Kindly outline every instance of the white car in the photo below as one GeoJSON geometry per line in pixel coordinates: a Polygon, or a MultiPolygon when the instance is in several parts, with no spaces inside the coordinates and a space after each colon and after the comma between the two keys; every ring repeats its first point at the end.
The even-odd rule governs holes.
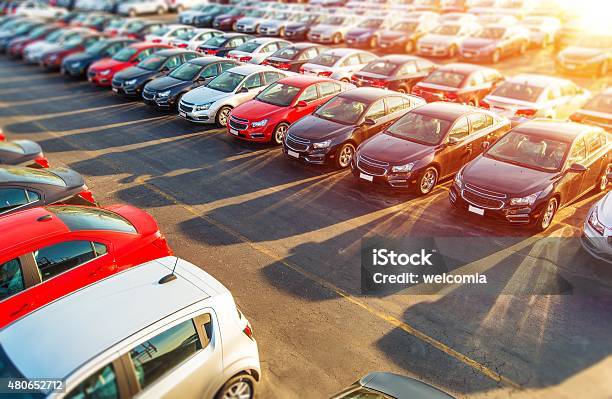
{"type": "Polygon", "coordinates": [[[241,62],[256,64],[260,64],[269,56],[278,50],[291,44],[291,42],[285,40],[273,38],[267,38],[263,37],[261,38],[256,38],[248,41],[242,44],[235,49],[228,52],[227,57],[230,58],[235,59],[241,62]]]}
{"type": "Polygon", "coordinates": [[[19,379],[45,378],[64,381],[65,393],[53,393],[43,388],[41,396],[78,398],[82,397],[111,398],[127,397],[152,398],[166,397],[185,398],[241,397],[252,399],[261,374],[257,343],[253,337],[250,323],[237,308],[230,292],[223,285],[197,266],[173,257],[166,257],[128,269],[61,298],[17,320],[0,331],[1,352],[0,356],[4,378],[19,379]],[[231,396],[235,391],[242,392],[245,396],[231,396]]]}
{"type": "Polygon", "coordinates": [[[29,0],[22,3],[17,7],[15,11],[15,15],[33,18],[38,18],[49,19],[56,18],[61,16],[67,12],[65,9],[51,6],[43,2],[35,0],[29,0]]]}
{"type": "Polygon", "coordinates": [[[347,32],[353,28],[357,28],[363,17],[358,17],[350,15],[332,14],[326,17],[325,17],[316,25],[312,26],[307,36],[309,41],[319,43],[338,44],[344,41],[347,32]]]}
{"type": "Polygon", "coordinates": [[[195,30],[192,26],[177,24],[170,24],[168,25],[164,25],[157,29],[151,33],[145,36],[145,40],[154,43],[158,43],[169,44],[171,40],[172,40],[183,34],[195,30]]]}
{"type": "MultiPolygon", "coordinates": [[[[612,264],[612,192],[608,192],[608,194],[595,203],[590,210],[584,223],[581,238],[582,247],[590,254],[594,257],[612,264]]],[[[606,178],[606,186],[612,179],[612,171],[609,167],[606,178]]]]}
{"type": "Polygon", "coordinates": [[[223,34],[223,32],[215,29],[207,28],[200,28],[186,31],[170,41],[170,45],[181,48],[185,48],[191,50],[196,51],[199,46],[214,36],[218,36],[223,34]]]}
{"type": "Polygon", "coordinates": [[[483,101],[484,105],[489,107],[491,111],[495,112],[512,120],[513,124],[519,123],[538,117],[554,119],[566,119],[577,110],[581,108],[591,96],[589,91],[576,85],[572,81],[545,75],[523,74],[508,79],[497,87],[493,92],[485,97],[483,101]]]}
{"type": "Polygon", "coordinates": [[[156,13],[161,15],[168,11],[168,6],[165,0],[126,0],[119,4],[117,9],[117,13],[123,15],[127,15],[131,17],[134,17],[138,15],[148,14],[152,14],[156,13]]]}
{"type": "Polygon", "coordinates": [[[466,38],[472,36],[482,28],[478,23],[472,22],[458,23],[454,22],[442,23],[436,27],[429,33],[418,39],[416,47],[418,55],[425,56],[445,57],[452,58],[456,56],[461,45],[466,38]]]}
{"type": "Polygon", "coordinates": [[[553,43],[558,32],[561,28],[561,24],[560,20],[554,17],[538,16],[527,16],[522,21],[522,25],[526,27],[529,31],[530,38],[530,42],[538,45],[545,48],[553,43]]]}
{"type": "Polygon", "coordinates": [[[230,112],[235,107],[253,98],[269,85],[291,74],[290,72],[284,72],[272,67],[257,65],[242,65],[224,72],[204,86],[199,87],[184,94],[179,103],[178,111],[179,116],[192,122],[210,124],[214,123],[222,127],[226,126],[230,112]]]}
{"type": "Polygon", "coordinates": [[[77,39],[80,36],[91,32],[91,30],[83,28],[72,28],[74,29],[62,30],[58,30],[48,35],[45,40],[33,42],[25,47],[24,52],[24,60],[29,63],[38,64],[44,55],[50,51],[57,50],[63,45],[77,39]]]}
{"type": "Polygon", "coordinates": [[[335,48],[324,52],[309,62],[305,64],[300,68],[300,72],[306,74],[312,74],[324,77],[329,77],[333,79],[349,82],[353,74],[363,68],[370,62],[379,57],[367,51],[357,49],[341,48],[335,48]]]}

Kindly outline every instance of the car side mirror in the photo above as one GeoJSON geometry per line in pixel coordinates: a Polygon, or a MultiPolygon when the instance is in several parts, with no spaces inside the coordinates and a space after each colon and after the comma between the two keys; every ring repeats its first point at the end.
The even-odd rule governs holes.
{"type": "Polygon", "coordinates": [[[376,121],[370,118],[366,118],[361,124],[361,126],[374,126],[376,123],[376,121]]]}
{"type": "Polygon", "coordinates": [[[484,150],[488,149],[491,143],[489,141],[486,141],[482,142],[481,146],[483,150],[484,150]]]}
{"type": "Polygon", "coordinates": [[[295,106],[296,108],[300,108],[307,107],[308,105],[306,101],[300,100],[302,101],[298,101],[295,106]]]}
{"type": "Polygon", "coordinates": [[[457,144],[461,141],[457,138],[452,136],[448,138],[447,143],[448,145],[452,146],[457,144]]]}
{"type": "Polygon", "coordinates": [[[588,169],[583,165],[578,163],[574,163],[569,167],[569,171],[571,172],[578,173],[582,173],[586,171],[588,169]]]}
{"type": "Polygon", "coordinates": [[[245,93],[249,92],[249,89],[247,87],[243,87],[237,92],[240,93],[245,93]]]}

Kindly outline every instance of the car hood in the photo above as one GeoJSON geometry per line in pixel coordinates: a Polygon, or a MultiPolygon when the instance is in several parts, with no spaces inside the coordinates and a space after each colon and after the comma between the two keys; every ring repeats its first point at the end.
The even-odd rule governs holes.
{"type": "Polygon", "coordinates": [[[227,93],[205,87],[200,87],[186,93],[182,98],[184,101],[192,103],[199,104],[212,103],[234,95],[234,93],[232,92],[227,93]]]}
{"type": "Polygon", "coordinates": [[[60,51],[62,48],[62,46],[58,44],[48,44],[47,46],[43,47],[40,51],[40,53],[45,54],[47,54],[53,52],[60,51]]]}
{"type": "Polygon", "coordinates": [[[395,137],[388,134],[381,134],[373,137],[364,143],[361,147],[359,152],[366,156],[383,162],[387,162],[392,165],[400,165],[419,160],[429,154],[434,152],[434,146],[425,145],[395,137]]]}
{"type": "Polygon", "coordinates": [[[280,20],[267,20],[266,22],[262,22],[261,25],[261,26],[270,27],[278,27],[284,22],[280,20]]]}
{"type": "Polygon", "coordinates": [[[165,76],[153,80],[146,85],[146,89],[157,91],[164,91],[168,89],[172,89],[176,87],[190,85],[193,81],[185,81],[174,78],[169,76],[165,76]]]}
{"type": "Polygon", "coordinates": [[[604,51],[601,49],[590,48],[580,47],[568,47],[559,53],[559,57],[580,60],[587,60],[604,54],[604,51]]]}
{"type": "Polygon", "coordinates": [[[376,31],[374,30],[376,29],[368,28],[352,28],[347,34],[348,37],[358,37],[365,34],[371,34],[376,31]]]}
{"type": "Polygon", "coordinates": [[[456,38],[455,36],[441,35],[433,34],[429,34],[424,36],[419,40],[420,45],[421,44],[438,45],[447,45],[453,42],[456,38]]]}
{"type": "Polygon", "coordinates": [[[350,132],[354,129],[354,125],[346,125],[320,118],[313,115],[308,115],[294,123],[290,128],[288,133],[292,134],[298,137],[314,141],[321,141],[333,138],[350,132]]]}
{"type": "Polygon", "coordinates": [[[293,22],[295,23],[290,23],[286,25],[286,30],[296,30],[300,29],[305,28],[309,25],[308,24],[304,22],[293,22]]]}
{"type": "Polygon", "coordinates": [[[134,66],[135,67],[130,67],[121,71],[114,75],[114,78],[118,80],[127,80],[153,74],[157,71],[151,71],[134,66]]]}
{"type": "Polygon", "coordinates": [[[114,69],[127,64],[127,62],[119,61],[115,60],[111,58],[104,58],[92,64],[90,68],[92,70],[97,70],[114,69]]]}
{"type": "Polygon", "coordinates": [[[612,228],[612,192],[610,192],[600,200],[596,204],[597,208],[598,218],[600,222],[610,229],[612,228]]]}
{"type": "Polygon", "coordinates": [[[54,45],[55,44],[44,41],[36,41],[34,42],[29,44],[26,48],[28,52],[36,52],[43,51],[46,47],[54,45]]]}
{"type": "Polygon", "coordinates": [[[550,182],[555,173],[539,171],[495,160],[482,155],[465,166],[462,172],[464,183],[468,183],[487,190],[505,193],[512,197],[520,197],[528,195],[541,190],[547,186],[550,182]]]}
{"type": "Polygon", "coordinates": [[[495,45],[498,41],[493,39],[475,38],[467,38],[467,39],[463,41],[462,46],[465,49],[479,49],[488,47],[492,45],[495,45]]]}
{"type": "Polygon", "coordinates": [[[265,103],[254,99],[246,102],[235,108],[231,113],[237,117],[242,118],[250,120],[258,120],[273,116],[274,115],[287,109],[286,107],[277,106],[272,104],[265,103]],[[252,116],[256,116],[255,118],[252,116]]]}
{"type": "Polygon", "coordinates": [[[54,168],[48,170],[58,176],[63,180],[69,188],[84,186],[85,182],[82,176],[74,170],[62,167],[54,168]]]}

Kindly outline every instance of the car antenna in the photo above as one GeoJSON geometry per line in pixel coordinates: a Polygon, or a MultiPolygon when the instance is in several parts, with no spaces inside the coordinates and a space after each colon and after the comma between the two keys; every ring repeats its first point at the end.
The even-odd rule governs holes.
{"type": "Polygon", "coordinates": [[[175,270],[178,263],[179,258],[177,256],[175,262],[175,263],[171,272],[171,273],[164,276],[157,282],[160,284],[164,284],[172,281],[176,279],[175,270]]]}

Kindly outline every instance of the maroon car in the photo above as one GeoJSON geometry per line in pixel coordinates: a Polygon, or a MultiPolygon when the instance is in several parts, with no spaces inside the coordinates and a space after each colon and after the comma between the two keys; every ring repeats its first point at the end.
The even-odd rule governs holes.
{"type": "Polygon", "coordinates": [[[503,75],[495,69],[472,64],[460,63],[453,63],[442,66],[413,87],[412,94],[422,97],[428,102],[441,101],[454,102],[478,106],[483,98],[490,93],[493,88],[505,80],[503,75]]]}
{"type": "Polygon", "coordinates": [[[360,181],[383,185],[387,187],[403,189],[415,189],[418,194],[425,195],[432,191],[439,180],[453,175],[468,162],[476,157],[493,142],[510,130],[510,121],[486,110],[465,105],[440,102],[435,102],[418,107],[408,112],[382,133],[371,138],[361,144],[351,164],[353,174],[360,181]]]}
{"type": "Polygon", "coordinates": [[[466,165],[457,175],[449,193],[451,202],[455,207],[486,219],[502,221],[514,225],[532,225],[540,232],[549,227],[558,209],[572,202],[593,189],[606,190],[608,184],[607,175],[611,169],[612,141],[604,130],[594,126],[544,119],[537,119],[517,126],[501,138],[482,155],[466,165]]]}

